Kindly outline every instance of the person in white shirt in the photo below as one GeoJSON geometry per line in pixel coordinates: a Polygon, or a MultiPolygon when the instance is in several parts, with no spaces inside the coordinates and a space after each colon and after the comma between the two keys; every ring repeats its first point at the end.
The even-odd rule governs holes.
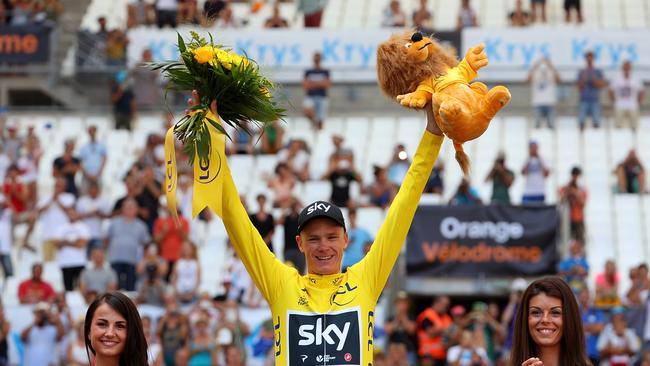
{"type": "Polygon", "coordinates": [[[641,350],[641,342],[633,329],[627,327],[627,322],[625,318],[625,309],[621,307],[612,309],[611,323],[606,326],[599,336],[597,344],[597,348],[600,353],[601,359],[600,365],[605,366],[615,365],[619,366],[628,365],[630,366],[634,364],[634,356],[641,350]]]}
{"type": "Polygon", "coordinates": [[[538,153],[538,145],[536,141],[529,141],[529,156],[522,169],[522,173],[526,178],[523,197],[522,200],[522,204],[543,204],[545,201],[545,178],[549,175],[550,171],[538,153]]]}
{"type": "Polygon", "coordinates": [[[6,173],[8,169],[12,164],[11,160],[7,154],[3,151],[3,147],[1,145],[0,147],[0,182],[3,182],[5,178],[6,173]]]}
{"type": "Polygon", "coordinates": [[[45,262],[54,261],[56,250],[55,244],[56,240],[54,229],[66,225],[70,222],[65,210],[74,206],[75,202],[75,195],[65,192],[66,182],[64,178],[60,177],[55,180],[54,192],[49,196],[41,197],[37,205],[37,213],[41,229],[41,237],[43,241],[43,259],[45,262]]]}
{"type": "Polygon", "coordinates": [[[540,128],[543,120],[546,120],[548,127],[553,129],[554,125],[555,106],[557,103],[557,86],[561,81],[559,74],[549,59],[545,57],[536,62],[530,69],[527,79],[531,86],[531,103],[535,110],[535,127],[540,128]]]}
{"type": "Polygon", "coordinates": [[[57,343],[62,340],[65,334],[65,330],[58,314],[52,312],[48,303],[42,302],[34,305],[34,322],[28,327],[21,332],[21,339],[24,345],[24,356],[22,364],[33,366],[49,366],[56,364],[57,348],[57,343]]]}
{"type": "Polygon", "coordinates": [[[181,254],[181,258],[176,261],[173,268],[173,272],[171,278],[171,283],[175,291],[176,297],[183,303],[187,304],[196,300],[201,279],[201,275],[200,266],[196,256],[196,249],[192,243],[186,241],[183,245],[181,254]]]}
{"type": "Polygon", "coordinates": [[[62,271],[64,286],[66,291],[72,291],[77,283],[80,275],[86,264],[86,247],[90,238],[90,233],[87,226],[84,222],[79,220],[79,216],[73,208],[67,208],[66,213],[70,219],[69,223],[52,228],[55,234],[55,245],[58,249],[57,257],[57,261],[62,271]]]}
{"type": "Polygon", "coordinates": [[[632,75],[632,66],[630,61],[625,61],[622,66],[622,74],[610,84],[609,95],[614,105],[615,119],[615,123],[618,128],[628,126],[634,131],[638,128],[639,120],[639,108],[645,93],[642,81],[632,75]]]}
{"type": "Polygon", "coordinates": [[[100,185],[95,181],[90,181],[87,185],[87,194],[79,198],[76,205],[76,210],[79,215],[81,220],[87,225],[90,235],[88,246],[88,257],[93,248],[103,247],[103,241],[104,235],[102,227],[103,221],[111,216],[113,206],[106,198],[101,196],[100,185]]]}
{"type": "Polygon", "coordinates": [[[475,344],[473,333],[468,330],[464,330],[461,335],[460,344],[451,347],[447,352],[447,364],[454,366],[466,366],[479,365],[486,366],[490,363],[485,349],[475,344]]]}

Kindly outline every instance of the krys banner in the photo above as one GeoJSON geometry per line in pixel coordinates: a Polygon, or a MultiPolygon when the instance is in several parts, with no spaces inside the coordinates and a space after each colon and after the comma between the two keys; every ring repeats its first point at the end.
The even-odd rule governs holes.
{"type": "Polygon", "coordinates": [[[51,27],[42,25],[27,25],[25,26],[0,26],[0,63],[18,63],[47,62],[49,58],[50,37],[51,27]]]}
{"type": "Polygon", "coordinates": [[[485,206],[420,206],[417,211],[409,233],[407,247],[407,273],[411,276],[441,276],[474,277],[480,273],[490,276],[510,276],[547,274],[555,272],[556,256],[556,236],[559,225],[559,214],[554,206],[527,207],[485,206]]]}

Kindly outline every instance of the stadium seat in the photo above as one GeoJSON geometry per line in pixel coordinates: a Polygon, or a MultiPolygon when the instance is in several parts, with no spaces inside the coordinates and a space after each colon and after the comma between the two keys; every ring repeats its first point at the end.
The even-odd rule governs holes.
{"type": "Polygon", "coordinates": [[[438,2],[439,6],[434,9],[433,13],[434,21],[434,25],[437,29],[442,30],[451,30],[456,29],[458,12],[460,8],[460,0],[448,0],[438,2]]]}
{"type": "Polygon", "coordinates": [[[625,5],[625,1],[603,1],[601,0],[600,3],[602,18],[602,23],[601,23],[604,28],[613,28],[618,29],[623,27],[623,8],[625,5]]]}
{"type": "Polygon", "coordinates": [[[623,1],[624,6],[623,11],[623,16],[624,24],[626,28],[642,28],[647,27],[647,17],[646,19],[647,9],[643,0],[627,0],[623,1]]]}
{"type": "Polygon", "coordinates": [[[345,1],[343,4],[343,9],[341,23],[341,28],[347,28],[358,29],[362,27],[363,19],[362,20],[365,10],[366,0],[358,0],[356,1],[345,1]]]}
{"type": "Polygon", "coordinates": [[[322,22],[321,27],[328,29],[335,29],[339,28],[342,15],[342,10],[346,1],[342,0],[330,0],[327,6],[324,11],[322,18],[322,22]]]}
{"type": "Polygon", "coordinates": [[[362,207],[357,209],[357,225],[369,231],[373,237],[376,236],[377,232],[383,221],[385,216],[385,212],[383,209],[375,207],[362,207]]]}
{"type": "Polygon", "coordinates": [[[309,181],[304,183],[304,187],[302,193],[299,197],[302,201],[304,205],[318,200],[329,201],[331,196],[331,183],[328,181],[309,181]]]}
{"type": "Polygon", "coordinates": [[[616,218],[615,222],[616,228],[616,240],[618,244],[617,249],[618,256],[617,261],[620,273],[627,273],[630,267],[640,264],[643,258],[647,258],[646,245],[643,245],[643,234],[642,230],[643,224],[643,213],[641,205],[641,197],[636,194],[619,194],[614,196],[614,205],[616,218]]]}
{"type": "Polygon", "coordinates": [[[254,160],[252,155],[232,155],[228,157],[228,164],[232,173],[235,182],[238,188],[244,191],[250,186],[252,176],[254,160]]]}

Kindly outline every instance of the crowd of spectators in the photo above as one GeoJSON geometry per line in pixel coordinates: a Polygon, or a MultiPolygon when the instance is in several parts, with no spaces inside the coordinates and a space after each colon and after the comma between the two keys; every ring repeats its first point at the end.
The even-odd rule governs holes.
{"type": "MultiPolygon", "coordinates": [[[[613,106],[614,114],[614,126],[618,128],[628,127],[633,131],[638,130],[639,120],[639,111],[645,95],[645,88],[633,72],[631,61],[623,61],[621,65],[621,72],[608,81],[601,69],[595,66],[595,53],[590,50],[584,53],[585,67],[578,72],[576,82],[579,99],[577,112],[578,116],[578,125],[582,131],[586,128],[588,118],[595,129],[602,125],[602,111],[601,91],[606,89],[613,106]]],[[[549,58],[541,58],[532,65],[529,71],[527,79],[531,86],[531,104],[534,109],[535,127],[540,128],[544,121],[551,130],[555,125],[554,119],[558,96],[559,85],[562,81],[560,75],[549,58]]]]}
{"type": "Polygon", "coordinates": [[[41,24],[50,22],[55,23],[63,12],[64,8],[59,0],[2,0],[0,3],[0,25],[5,25],[20,26],[34,24],[41,24]]]}
{"type": "MultiPolygon", "coordinates": [[[[383,325],[388,344],[376,356],[376,364],[384,365],[506,365],[512,345],[515,318],[523,293],[527,286],[526,280],[518,279],[512,282],[510,296],[504,308],[495,302],[476,301],[469,306],[461,298],[456,302],[447,296],[436,296],[429,307],[418,313],[413,312],[412,301],[406,293],[401,292],[396,296],[392,314],[383,325]]],[[[647,265],[643,264],[633,267],[630,272],[631,286],[624,296],[619,296],[619,275],[613,262],[608,261],[603,272],[597,274],[593,287],[587,285],[590,268],[585,256],[582,242],[574,241],[571,245],[571,254],[559,264],[558,272],[571,286],[579,303],[586,339],[588,355],[594,365],[644,365],[650,353],[647,346],[650,336],[647,330],[648,295],[650,288],[647,265]]]]}

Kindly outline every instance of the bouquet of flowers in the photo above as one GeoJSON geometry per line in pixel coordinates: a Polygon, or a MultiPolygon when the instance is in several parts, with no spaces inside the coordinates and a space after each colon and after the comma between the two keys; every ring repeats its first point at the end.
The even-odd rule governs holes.
{"type": "Polygon", "coordinates": [[[168,61],[152,64],[152,70],[160,70],[169,81],[168,88],[179,91],[197,90],[201,99],[200,104],[192,108],[191,112],[176,123],[173,133],[183,144],[191,165],[198,154],[199,162],[208,158],[212,143],[208,128],[208,123],[227,136],[223,126],[212,118],[209,108],[211,102],[216,99],[218,103],[218,117],[225,123],[237,129],[241,129],[250,134],[250,123],[261,126],[282,118],[284,111],[272,99],[271,92],[275,87],[273,83],[261,75],[257,64],[246,57],[234,53],[223,45],[215,44],[211,34],[209,41],[192,31],[190,39],[187,44],[179,33],[178,38],[178,46],[180,53],[180,61],[168,61]]]}

